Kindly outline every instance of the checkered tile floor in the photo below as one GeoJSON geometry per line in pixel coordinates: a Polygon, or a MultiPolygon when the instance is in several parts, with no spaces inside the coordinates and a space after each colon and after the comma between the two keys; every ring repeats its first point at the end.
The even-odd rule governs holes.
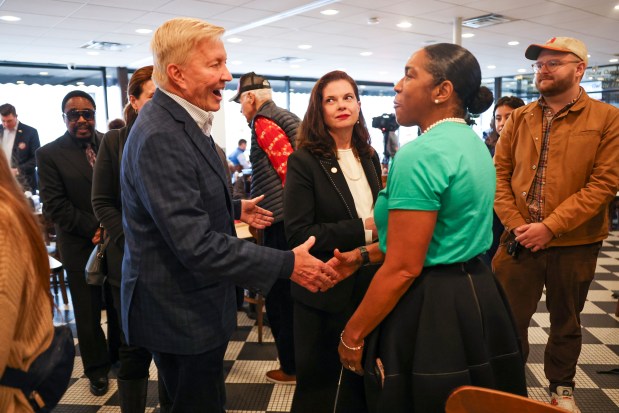
{"type": "MultiPolygon", "coordinates": [[[[583,332],[583,346],[576,377],[576,398],[582,413],[604,413],[619,412],[619,375],[598,374],[598,371],[604,371],[619,367],[619,319],[614,316],[617,300],[611,296],[613,291],[619,291],[619,232],[614,232],[605,242],[599,257],[595,280],[592,284],[582,316],[583,332]]],[[[226,352],[224,364],[226,373],[227,412],[235,413],[289,412],[295,386],[273,385],[265,380],[264,372],[278,367],[275,345],[269,329],[265,327],[263,344],[258,343],[257,327],[244,313],[238,312],[238,327],[226,352]]],[[[111,379],[109,392],[101,397],[92,396],[88,389],[88,381],[83,374],[82,362],[77,356],[71,384],[55,413],[119,413],[117,388],[115,380],[111,379]]],[[[543,401],[549,402],[543,368],[543,352],[549,329],[549,321],[545,302],[541,301],[531,324],[530,334],[531,348],[527,372],[527,379],[530,397],[543,401]]],[[[152,364],[150,372],[147,413],[159,412],[157,404],[157,371],[152,364]]],[[[72,320],[70,305],[64,311],[65,319],[72,320]]],[[[60,297],[56,296],[58,306],[63,309],[60,297]]]]}

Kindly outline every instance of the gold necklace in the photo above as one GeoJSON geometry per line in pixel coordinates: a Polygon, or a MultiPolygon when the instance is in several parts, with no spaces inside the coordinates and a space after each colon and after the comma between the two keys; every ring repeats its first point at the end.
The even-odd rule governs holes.
{"type": "Polygon", "coordinates": [[[356,156],[355,155],[355,159],[357,162],[358,167],[359,165],[358,172],[358,176],[356,177],[351,176],[347,174],[343,165],[340,165],[340,168],[345,177],[352,181],[358,181],[363,175],[363,169],[361,168],[361,164],[360,159],[356,156]]]}

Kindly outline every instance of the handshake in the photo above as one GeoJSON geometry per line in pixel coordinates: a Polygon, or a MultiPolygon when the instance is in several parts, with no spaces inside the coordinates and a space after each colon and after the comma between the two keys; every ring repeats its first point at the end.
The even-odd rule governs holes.
{"type": "Polygon", "coordinates": [[[295,259],[294,268],[290,278],[294,282],[312,292],[326,291],[356,271],[359,267],[354,257],[355,252],[345,253],[340,253],[336,248],[334,257],[326,263],[321,261],[310,254],[309,249],[315,244],[315,236],[310,236],[307,241],[292,250],[295,255],[295,259]]]}

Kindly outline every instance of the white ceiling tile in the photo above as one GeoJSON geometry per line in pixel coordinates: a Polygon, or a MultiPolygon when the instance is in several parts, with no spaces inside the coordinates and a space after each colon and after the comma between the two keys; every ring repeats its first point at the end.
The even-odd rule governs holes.
{"type": "Polygon", "coordinates": [[[192,0],[177,0],[173,1],[170,1],[157,9],[158,12],[167,13],[171,13],[180,16],[198,18],[209,20],[209,18],[226,11],[233,9],[233,6],[192,0]]]}
{"type": "Polygon", "coordinates": [[[111,7],[123,8],[140,10],[151,11],[155,10],[169,2],[169,0],[129,0],[131,1],[123,0],[89,0],[88,3],[90,4],[111,7]]]}
{"type": "Polygon", "coordinates": [[[82,18],[72,17],[63,20],[56,25],[54,29],[73,30],[87,32],[91,31],[100,33],[104,33],[115,30],[126,23],[120,22],[113,23],[113,22],[82,18]]]}
{"type": "Polygon", "coordinates": [[[69,15],[84,6],[81,3],[52,0],[7,0],[3,2],[1,7],[2,13],[15,12],[31,13],[35,10],[37,14],[53,16],[64,16],[69,15]]]}
{"type": "Polygon", "coordinates": [[[141,16],[130,21],[131,24],[144,25],[150,25],[156,28],[161,25],[165,22],[173,18],[177,17],[179,16],[171,13],[149,12],[141,16]]]}
{"type": "Polygon", "coordinates": [[[244,8],[235,8],[218,14],[213,16],[214,18],[226,20],[243,24],[249,23],[270,17],[274,15],[274,12],[242,7],[244,8]]]}
{"type": "Polygon", "coordinates": [[[129,22],[145,14],[145,12],[140,10],[135,10],[123,8],[118,8],[94,5],[88,4],[72,13],[71,17],[114,22],[129,22]]]}
{"type": "MultiPolygon", "coordinates": [[[[253,0],[255,1],[250,1],[244,4],[244,7],[261,10],[275,12],[271,14],[274,14],[304,6],[311,2],[307,0],[288,0],[284,1],[280,0],[253,0]]],[[[331,8],[331,6],[320,8],[331,8]]]]}

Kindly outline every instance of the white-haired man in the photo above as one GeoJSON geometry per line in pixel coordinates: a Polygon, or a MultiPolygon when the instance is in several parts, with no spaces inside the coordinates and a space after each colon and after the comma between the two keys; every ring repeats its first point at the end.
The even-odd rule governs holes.
{"type": "MultiPolygon", "coordinates": [[[[252,166],[251,197],[266,195],[262,206],[274,213],[274,223],[269,227],[264,229],[263,241],[265,246],[283,250],[289,249],[284,229],[283,212],[283,190],[286,178],[288,156],[293,152],[300,119],[290,111],[279,107],[273,102],[270,82],[262,76],[250,72],[240,77],[237,93],[230,100],[241,104],[241,111],[247,120],[252,133],[251,140],[250,161],[252,166]]],[[[296,384],[296,369],[294,351],[293,326],[293,300],[291,296],[290,280],[279,279],[266,297],[266,310],[277,348],[281,368],[268,371],[266,375],[267,380],[279,384],[296,384]]]]}
{"type": "Polygon", "coordinates": [[[331,269],[307,253],[313,239],[291,252],[256,246],[235,237],[234,219],[240,219],[258,228],[263,228],[272,222],[272,213],[257,206],[262,197],[244,201],[232,201],[223,165],[216,151],[211,134],[212,112],[220,108],[223,87],[232,79],[226,65],[227,56],[221,39],[224,29],[197,19],[175,18],[164,23],[155,33],[151,44],[154,63],[153,79],[159,88],[150,102],[143,108],[130,133],[124,150],[121,178],[124,229],[126,242],[121,286],[123,326],[128,343],[143,346],[151,351],[172,402],[171,412],[223,412],[225,401],[223,358],[228,341],[236,325],[235,283],[267,292],[278,278],[290,278],[313,291],[324,290],[332,286],[331,276],[336,276],[331,269]]]}

